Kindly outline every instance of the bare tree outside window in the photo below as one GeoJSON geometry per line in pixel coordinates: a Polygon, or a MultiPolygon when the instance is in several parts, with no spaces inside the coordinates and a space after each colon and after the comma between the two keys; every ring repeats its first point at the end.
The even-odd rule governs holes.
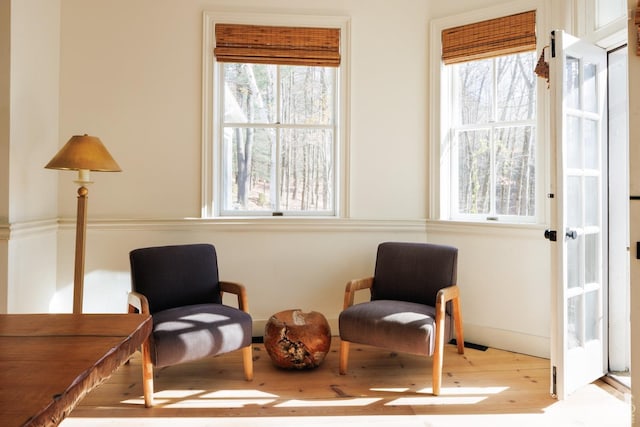
{"type": "Polygon", "coordinates": [[[452,172],[455,176],[457,197],[453,198],[453,211],[460,215],[510,216],[531,217],[535,216],[535,156],[536,77],[533,71],[535,66],[535,51],[451,65],[454,91],[454,103],[452,135],[454,139],[454,152],[452,172]]]}
{"type": "Polygon", "coordinates": [[[224,191],[223,210],[239,212],[300,212],[332,214],[334,209],[334,161],[335,145],[334,100],[336,72],[332,67],[296,66],[237,63],[225,63],[223,67],[224,93],[223,145],[224,191]]]}

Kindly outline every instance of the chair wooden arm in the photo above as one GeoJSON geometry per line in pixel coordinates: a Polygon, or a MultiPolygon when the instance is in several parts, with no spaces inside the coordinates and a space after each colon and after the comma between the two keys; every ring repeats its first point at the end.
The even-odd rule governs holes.
{"type": "Polygon", "coordinates": [[[343,310],[353,305],[354,301],[355,292],[361,290],[367,289],[371,289],[373,284],[373,276],[349,281],[347,284],[346,283],[343,310]]]}
{"type": "Polygon", "coordinates": [[[463,354],[464,352],[464,342],[460,301],[459,287],[455,284],[440,290],[439,291],[436,298],[436,324],[439,326],[444,327],[445,312],[447,302],[452,300],[454,324],[456,335],[456,341],[458,353],[463,354]]]}
{"type": "Polygon", "coordinates": [[[248,313],[249,312],[248,301],[246,290],[245,286],[239,283],[226,281],[221,281],[219,282],[221,294],[225,292],[237,295],[238,301],[238,305],[239,309],[248,313]]]}
{"type": "Polygon", "coordinates": [[[143,294],[133,291],[128,294],[128,313],[143,313],[147,314],[150,313],[149,304],[147,298],[143,294]]]}
{"type": "Polygon", "coordinates": [[[443,304],[455,298],[459,297],[459,289],[457,285],[453,285],[448,287],[440,289],[437,295],[437,302],[443,304]]]}

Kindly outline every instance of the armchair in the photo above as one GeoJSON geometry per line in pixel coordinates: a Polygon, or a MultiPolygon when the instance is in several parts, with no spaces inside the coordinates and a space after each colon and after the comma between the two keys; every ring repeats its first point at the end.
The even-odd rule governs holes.
{"type": "Polygon", "coordinates": [[[457,267],[457,247],[420,243],[384,242],[378,246],[374,276],[350,281],[346,285],[343,310],[339,316],[339,330],[341,341],[339,365],[340,374],[346,375],[350,342],[365,344],[397,351],[432,357],[432,392],[437,396],[441,390],[444,342],[453,337],[452,321],[455,325],[458,354],[464,354],[464,343],[459,291],[456,281],[457,267]],[[370,301],[354,304],[355,292],[369,288],[371,295],[370,301]]]}
{"type": "Polygon", "coordinates": [[[130,313],[140,312],[152,314],[153,328],[150,338],[142,345],[142,366],[145,407],[153,407],[153,366],[164,367],[242,349],[245,379],[249,381],[253,379],[252,340],[252,319],[249,313],[246,293],[243,285],[219,280],[216,249],[211,244],[188,244],[180,245],[143,248],[132,250],[129,255],[130,259],[132,286],[128,299],[130,313]],[[222,304],[222,296],[225,291],[237,295],[239,309],[222,304]]]}

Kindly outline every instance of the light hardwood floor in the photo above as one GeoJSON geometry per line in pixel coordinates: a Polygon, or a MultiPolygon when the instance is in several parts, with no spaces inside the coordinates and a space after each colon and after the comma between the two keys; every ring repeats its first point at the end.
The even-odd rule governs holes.
{"type": "Polygon", "coordinates": [[[145,409],[143,405],[139,353],[102,385],[90,393],[61,425],[62,427],[141,426],[201,427],[206,426],[369,426],[433,427],[438,426],[606,426],[611,427],[632,425],[629,396],[600,381],[582,388],[563,401],[554,400],[549,393],[549,360],[489,348],[485,351],[466,348],[464,355],[458,355],[452,345],[445,346],[442,395],[436,397],[431,395],[430,359],[352,344],[348,376],[339,376],[338,369],[339,338],[334,337],[331,351],[321,366],[313,370],[289,371],[274,367],[262,344],[254,344],[255,378],[251,383],[244,380],[239,352],[155,371],[156,408],[145,409]]]}

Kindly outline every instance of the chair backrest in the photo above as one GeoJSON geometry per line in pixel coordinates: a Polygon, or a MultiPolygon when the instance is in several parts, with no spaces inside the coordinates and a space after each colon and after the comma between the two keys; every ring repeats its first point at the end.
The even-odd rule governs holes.
{"type": "Polygon", "coordinates": [[[371,300],[397,300],[420,303],[431,306],[435,306],[437,292],[444,287],[456,284],[457,266],[457,248],[449,246],[424,243],[383,242],[378,247],[373,285],[371,293],[371,300]]]}
{"type": "Polygon", "coordinates": [[[129,255],[131,270],[132,290],[141,293],[148,298],[151,314],[159,311],[171,308],[202,303],[221,303],[216,250],[212,244],[187,244],[182,245],[151,247],[132,250],[129,255]]]}

